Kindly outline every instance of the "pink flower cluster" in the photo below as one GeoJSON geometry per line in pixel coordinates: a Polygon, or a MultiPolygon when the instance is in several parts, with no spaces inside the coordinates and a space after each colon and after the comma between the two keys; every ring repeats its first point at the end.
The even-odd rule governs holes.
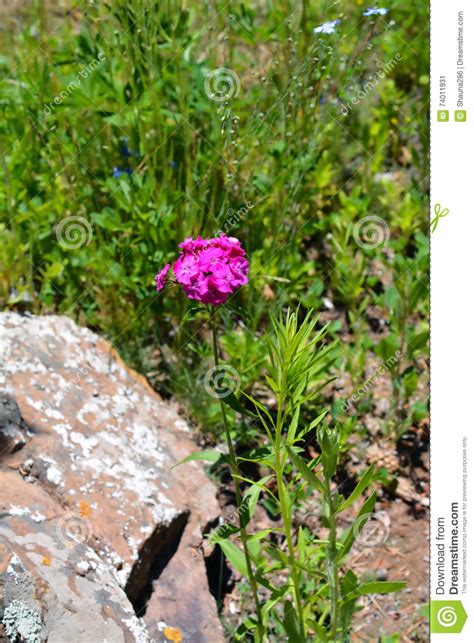
{"type": "MultiPolygon", "coordinates": [[[[200,301],[205,304],[219,305],[224,303],[232,292],[248,282],[249,265],[243,248],[239,240],[223,234],[217,238],[203,239],[199,236],[195,239],[189,238],[179,245],[181,252],[180,256],[173,266],[173,271],[177,281],[183,288],[188,298],[200,301]]],[[[167,274],[171,267],[168,263],[156,276],[157,291],[165,286],[167,274]]]]}

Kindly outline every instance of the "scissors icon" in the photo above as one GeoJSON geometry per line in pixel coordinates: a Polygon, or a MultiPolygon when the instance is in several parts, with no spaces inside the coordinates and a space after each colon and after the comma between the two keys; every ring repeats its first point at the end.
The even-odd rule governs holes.
{"type": "Polygon", "coordinates": [[[449,214],[449,210],[445,207],[442,211],[441,209],[441,205],[439,203],[435,204],[434,209],[435,217],[431,220],[430,224],[431,232],[433,234],[436,229],[440,218],[442,218],[448,215],[449,214]]]}

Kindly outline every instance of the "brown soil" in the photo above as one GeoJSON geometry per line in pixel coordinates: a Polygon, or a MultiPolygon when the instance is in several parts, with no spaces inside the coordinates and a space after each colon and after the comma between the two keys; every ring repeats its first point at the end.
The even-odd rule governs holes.
{"type": "Polygon", "coordinates": [[[356,616],[351,641],[358,642],[378,641],[381,633],[385,635],[399,633],[401,641],[429,641],[428,622],[423,612],[429,598],[428,583],[428,549],[429,527],[428,515],[414,516],[412,508],[399,498],[390,503],[386,503],[385,512],[389,526],[386,541],[374,546],[356,548],[350,562],[353,570],[359,578],[383,580],[406,580],[407,588],[401,592],[379,596],[364,597],[364,606],[356,616]]]}

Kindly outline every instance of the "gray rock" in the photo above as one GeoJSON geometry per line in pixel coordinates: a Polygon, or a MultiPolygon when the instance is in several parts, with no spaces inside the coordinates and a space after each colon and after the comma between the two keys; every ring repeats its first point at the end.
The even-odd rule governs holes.
{"type": "Polygon", "coordinates": [[[3,623],[7,634],[34,641],[41,623],[40,640],[85,642],[166,640],[162,633],[169,625],[194,641],[205,640],[222,641],[222,632],[214,601],[208,590],[205,568],[200,548],[203,529],[219,516],[215,489],[198,461],[172,467],[196,449],[189,428],[172,405],[160,399],[143,378],[128,368],[105,340],[63,316],[27,317],[12,313],[1,313],[0,324],[0,444],[4,447],[0,457],[0,575],[3,580],[3,623]],[[180,579],[171,598],[169,577],[173,569],[180,579]]]}

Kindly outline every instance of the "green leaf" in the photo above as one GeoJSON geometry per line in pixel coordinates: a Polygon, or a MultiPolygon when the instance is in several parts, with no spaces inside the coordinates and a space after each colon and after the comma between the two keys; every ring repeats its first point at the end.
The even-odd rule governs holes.
{"type": "Polygon", "coordinates": [[[347,499],[337,510],[338,513],[346,509],[354,503],[361,495],[373,479],[375,470],[375,467],[372,463],[365,472],[357,485],[354,490],[347,499]]]}
{"type": "Polygon", "coordinates": [[[246,492],[244,496],[243,503],[247,503],[248,509],[249,521],[254,513],[256,508],[259,496],[262,490],[267,491],[265,484],[270,481],[273,477],[273,473],[263,478],[256,483],[253,484],[246,492]]]}
{"type": "MultiPolygon", "coordinates": [[[[262,485],[254,484],[249,490],[243,500],[237,515],[236,525],[230,522],[220,525],[212,534],[208,540],[213,544],[220,543],[229,538],[229,536],[239,532],[241,526],[246,527],[250,521],[254,513],[260,493],[262,485]]],[[[269,476],[261,480],[264,482],[273,476],[269,476]]]]}
{"type": "Polygon", "coordinates": [[[255,418],[258,416],[252,412],[248,409],[243,406],[238,399],[234,393],[227,390],[221,398],[222,402],[240,414],[255,418]]]}
{"type": "Polygon", "coordinates": [[[386,594],[400,591],[406,587],[407,583],[403,581],[374,581],[361,584],[352,592],[346,595],[345,602],[353,601],[360,596],[364,595],[379,594],[386,594]]]}
{"type": "Polygon", "coordinates": [[[180,329],[188,322],[194,319],[197,315],[203,311],[203,309],[199,307],[195,306],[191,306],[193,307],[188,308],[183,316],[180,321],[179,326],[180,329]]]}
{"type": "Polygon", "coordinates": [[[298,621],[294,607],[290,601],[286,600],[284,604],[284,611],[283,626],[288,637],[289,643],[300,643],[305,639],[300,632],[299,627],[298,621]]]}
{"type": "Polygon", "coordinates": [[[285,533],[283,529],[281,528],[273,527],[275,528],[267,528],[259,531],[253,534],[248,538],[248,542],[257,541],[261,540],[265,538],[272,533],[279,533],[283,534],[285,533]]]}
{"type": "Polygon", "coordinates": [[[272,596],[268,599],[265,602],[262,609],[262,616],[264,624],[268,625],[270,613],[273,608],[278,605],[282,598],[286,595],[288,591],[288,587],[285,586],[273,592],[272,596]]]}
{"type": "Polygon", "coordinates": [[[244,553],[234,543],[229,540],[226,540],[219,543],[219,544],[225,555],[228,560],[235,569],[244,577],[248,578],[248,572],[244,553]]]}
{"type": "Polygon", "coordinates": [[[239,455],[238,460],[241,461],[252,462],[261,464],[269,468],[274,469],[273,449],[269,447],[258,447],[250,450],[244,453],[239,455]]]}
{"type": "MultiPolygon", "coordinates": [[[[296,567],[297,567],[308,574],[316,576],[320,578],[326,578],[326,574],[317,569],[315,569],[311,567],[306,563],[305,564],[301,563],[296,560],[295,559],[294,563],[296,567]]],[[[318,542],[322,542],[324,541],[315,541],[318,542]]],[[[324,542],[324,544],[327,544],[327,542],[324,542]]]]}
{"type": "Polygon", "coordinates": [[[321,461],[323,465],[325,478],[330,479],[336,471],[339,452],[339,433],[334,430],[330,430],[324,426],[320,426],[317,432],[319,444],[321,449],[321,461]]]}
{"type": "Polygon", "coordinates": [[[317,428],[321,421],[322,421],[329,411],[330,410],[325,410],[324,412],[320,414],[317,418],[310,423],[309,426],[304,428],[298,435],[298,439],[302,439],[306,433],[307,433],[313,429],[317,428]]]}
{"type": "Polygon", "coordinates": [[[317,477],[308,467],[302,458],[287,444],[286,447],[287,451],[292,462],[306,481],[314,488],[324,493],[324,485],[317,477]]]}
{"type": "Polygon", "coordinates": [[[288,431],[287,438],[288,443],[291,444],[293,443],[295,438],[296,432],[298,425],[300,413],[300,406],[297,406],[295,411],[288,431]]]}
{"type": "Polygon", "coordinates": [[[248,640],[249,633],[255,630],[257,626],[257,622],[253,617],[249,617],[243,621],[234,633],[234,637],[236,641],[244,641],[248,640]]]}
{"type": "Polygon", "coordinates": [[[384,594],[396,592],[401,590],[406,587],[407,583],[403,581],[374,581],[361,584],[356,591],[359,595],[378,594],[384,594]]]}
{"type": "Polygon", "coordinates": [[[304,559],[305,555],[306,537],[304,529],[300,526],[298,530],[297,545],[298,556],[300,559],[304,559]]]}
{"type": "Polygon", "coordinates": [[[402,380],[405,391],[406,398],[409,398],[413,394],[417,387],[418,383],[418,375],[414,369],[410,368],[403,373],[402,380]]]}
{"type": "Polygon", "coordinates": [[[358,580],[356,574],[352,570],[348,570],[344,575],[341,580],[341,588],[344,595],[348,595],[356,590],[358,586],[358,580]]]}
{"type": "Polygon", "coordinates": [[[325,643],[328,641],[328,636],[325,630],[319,623],[312,619],[308,619],[307,624],[313,629],[317,636],[316,640],[325,643]]]}
{"type": "Polygon", "coordinates": [[[409,348],[412,350],[416,350],[422,348],[427,348],[429,340],[430,335],[429,331],[421,331],[409,339],[409,348]]]}
{"type": "Polygon", "coordinates": [[[171,467],[172,468],[176,467],[187,462],[194,461],[206,461],[212,463],[216,463],[224,455],[218,451],[198,451],[191,454],[171,467]]]}
{"type": "Polygon", "coordinates": [[[336,560],[338,561],[348,554],[358,535],[371,515],[376,501],[376,494],[374,491],[369,498],[364,503],[361,508],[346,537],[343,542],[342,548],[338,553],[336,560]]]}
{"type": "Polygon", "coordinates": [[[344,599],[342,602],[340,613],[340,621],[342,628],[342,632],[345,633],[350,629],[352,622],[354,612],[356,608],[357,595],[349,599],[348,596],[355,593],[358,585],[358,580],[356,575],[350,570],[348,570],[341,579],[341,587],[344,599]]]}
{"type": "Polygon", "coordinates": [[[239,532],[239,527],[231,523],[225,523],[217,527],[215,531],[211,533],[208,540],[211,545],[220,544],[225,541],[232,535],[239,532]]]}

